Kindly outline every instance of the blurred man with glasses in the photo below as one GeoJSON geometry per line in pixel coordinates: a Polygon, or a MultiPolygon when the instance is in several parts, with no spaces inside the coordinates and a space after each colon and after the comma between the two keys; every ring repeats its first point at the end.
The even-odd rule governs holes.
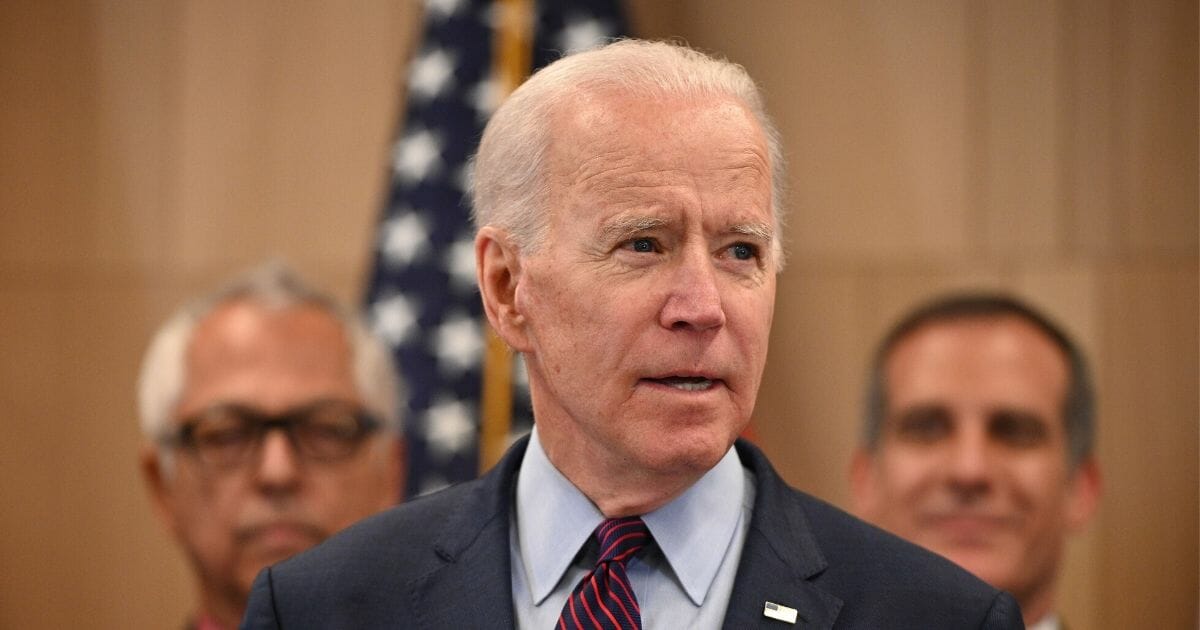
{"type": "Polygon", "coordinates": [[[191,626],[199,629],[236,627],[244,611],[252,581],[259,570],[314,545],[353,522],[396,503],[404,483],[399,429],[400,385],[387,348],[329,297],[314,291],[282,264],[268,264],[236,279],[216,293],[181,309],[155,334],[143,362],[138,392],[142,431],[147,440],[141,452],[141,465],[157,515],[186,552],[196,578],[198,609],[191,626]]]}

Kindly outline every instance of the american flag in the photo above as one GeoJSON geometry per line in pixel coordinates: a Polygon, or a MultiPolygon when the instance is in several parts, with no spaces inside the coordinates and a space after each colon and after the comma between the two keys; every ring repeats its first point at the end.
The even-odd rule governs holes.
{"type": "MultiPolygon", "coordinates": [[[[474,276],[473,231],[464,194],[469,177],[468,164],[488,118],[503,97],[503,85],[493,74],[493,43],[500,0],[426,0],[423,40],[409,65],[404,125],[393,145],[391,183],[378,231],[366,303],[371,326],[391,345],[407,387],[408,497],[477,477],[479,472],[480,400],[485,337],[482,310],[474,276]]],[[[626,32],[616,0],[542,0],[534,4],[532,66],[536,69],[571,51],[588,47],[626,32]]],[[[528,431],[533,421],[523,368],[515,366],[511,438],[528,431]]]]}

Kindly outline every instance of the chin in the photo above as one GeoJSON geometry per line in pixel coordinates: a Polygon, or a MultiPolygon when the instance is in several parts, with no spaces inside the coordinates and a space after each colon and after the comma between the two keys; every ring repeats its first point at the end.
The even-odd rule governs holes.
{"type": "Polygon", "coordinates": [[[714,437],[688,439],[682,436],[664,436],[661,443],[650,452],[644,454],[642,461],[648,464],[648,468],[666,473],[690,472],[702,475],[717,464],[726,453],[734,440],[725,441],[714,437]]]}

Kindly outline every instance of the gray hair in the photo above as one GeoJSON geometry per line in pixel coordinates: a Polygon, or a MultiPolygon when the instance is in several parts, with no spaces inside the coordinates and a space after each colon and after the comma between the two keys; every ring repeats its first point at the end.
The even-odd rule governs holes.
{"type": "Polygon", "coordinates": [[[1027,304],[1011,296],[995,293],[965,293],[943,296],[916,308],[899,321],[886,335],[875,352],[871,367],[862,440],[866,447],[873,451],[878,447],[887,410],[885,362],[897,344],[916,330],[939,323],[969,319],[988,319],[1002,317],[1015,317],[1032,325],[1046,335],[1063,354],[1069,369],[1069,382],[1062,410],[1068,442],[1068,461],[1073,468],[1092,454],[1094,446],[1094,391],[1087,363],[1079,347],[1059,325],[1027,304]]]}
{"type": "Polygon", "coordinates": [[[774,234],[772,248],[779,270],[784,264],[782,244],[784,161],[780,134],[766,113],[763,96],[754,81],[741,66],[674,43],[625,39],[559,59],[534,74],[505,100],[487,124],[475,159],[471,191],[475,226],[494,225],[509,231],[521,251],[533,251],[544,241],[550,205],[548,183],[544,174],[546,153],[553,139],[547,122],[554,111],[573,105],[580,96],[611,89],[651,99],[664,96],[703,97],[728,96],[740,101],[750,110],[766,137],[771,169],[774,234]]]}
{"type": "Polygon", "coordinates": [[[186,354],[197,325],[218,307],[236,301],[252,301],[273,309],[283,309],[298,306],[314,306],[327,313],[341,324],[350,347],[355,382],[368,410],[381,420],[386,430],[395,433],[402,427],[399,406],[403,389],[388,347],[365,326],[361,319],[344,309],[330,296],[311,287],[283,262],[271,261],[239,276],[213,293],[184,306],[162,325],[154,335],[144,357],[138,383],[138,402],[142,434],[149,440],[161,443],[172,429],[172,415],[183,391],[186,379],[186,354]]]}

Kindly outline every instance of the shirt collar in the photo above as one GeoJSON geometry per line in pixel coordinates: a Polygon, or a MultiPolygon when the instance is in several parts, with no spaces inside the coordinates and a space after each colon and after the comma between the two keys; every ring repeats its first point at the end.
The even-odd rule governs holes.
{"type": "Polygon", "coordinates": [[[1028,630],[1056,630],[1061,628],[1058,618],[1052,611],[1032,625],[1028,626],[1028,630]]]}
{"type": "Polygon", "coordinates": [[[742,507],[745,489],[743,468],[736,452],[732,447],[719,462],[681,495],[666,505],[642,517],[691,601],[698,606],[702,604],[720,567],[742,514],[742,507]]]}
{"type": "MultiPolygon", "coordinates": [[[[724,457],[699,480],[673,501],[642,517],[689,598],[698,606],[702,604],[721,564],[740,518],[744,491],[744,475],[736,451],[731,447],[724,457]]],[[[541,446],[535,426],[523,459],[517,481],[517,523],[520,551],[531,593],[536,604],[540,604],[553,591],[579,550],[604,518],[600,510],[552,465],[541,446]]]]}

